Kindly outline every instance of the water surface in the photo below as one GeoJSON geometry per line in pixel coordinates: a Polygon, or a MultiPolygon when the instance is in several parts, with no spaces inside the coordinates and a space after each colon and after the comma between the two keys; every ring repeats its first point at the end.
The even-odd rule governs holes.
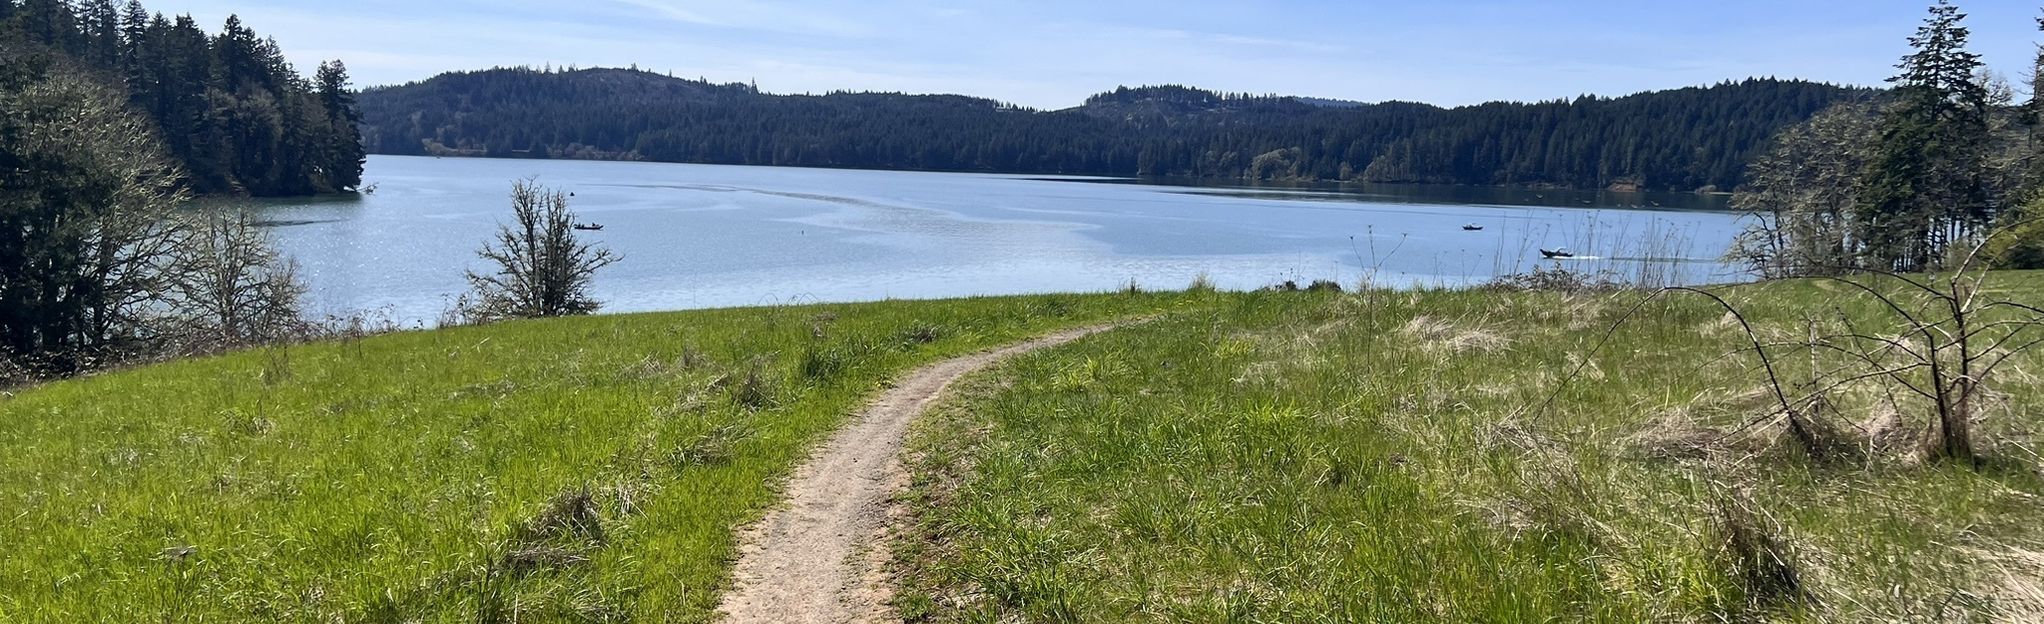
{"type": "Polygon", "coordinates": [[[1020,176],[607,162],[464,159],[372,156],[364,178],[376,191],[358,198],[297,200],[265,204],[260,218],[304,271],[315,313],[377,313],[405,323],[432,322],[466,286],[463,270],[482,268],[473,253],[509,215],[508,192],[513,181],[529,178],[569,193],[580,218],[607,226],[587,235],[624,256],[594,282],[607,311],[641,311],[799,302],[1110,290],[1133,281],[1148,288],[1181,288],[1202,274],[1223,288],[1255,288],[1288,280],[1460,285],[1539,265],[1539,247],[1571,247],[1586,257],[1570,266],[1621,273],[1664,272],[1685,283],[1737,279],[1718,259],[1740,226],[1719,199],[1692,195],[1655,195],[1400,186],[1207,187],[1020,176]]]}

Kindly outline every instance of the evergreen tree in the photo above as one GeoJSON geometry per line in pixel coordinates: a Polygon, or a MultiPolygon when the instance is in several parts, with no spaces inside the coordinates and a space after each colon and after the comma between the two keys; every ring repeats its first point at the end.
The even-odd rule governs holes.
{"type": "Polygon", "coordinates": [[[146,110],[150,110],[144,95],[155,92],[156,70],[160,63],[153,53],[157,44],[150,39],[150,16],[139,0],[130,0],[122,9],[120,26],[121,30],[121,46],[118,67],[119,72],[128,86],[130,101],[146,110]]]}
{"type": "Polygon", "coordinates": [[[1864,180],[1858,222],[1866,249],[1863,260],[1875,269],[1917,271],[1938,268],[1951,244],[1971,238],[1992,216],[1992,206],[1984,174],[1983,150],[1989,141],[1989,94],[1980,77],[1980,56],[1965,49],[1970,31],[1962,24],[1966,16],[1948,0],[1939,0],[1922,26],[1910,40],[1913,51],[1897,66],[1902,72],[1892,79],[1895,101],[1883,121],[1864,180]]]}
{"type": "Polygon", "coordinates": [[[120,16],[111,0],[89,0],[81,5],[80,26],[85,42],[85,59],[99,68],[113,68],[119,62],[123,43],[120,16]]]}
{"type": "Polygon", "coordinates": [[[345,66],[339,59],[320,65],[315,77],[315,86],[328,135],[324,144],[321,173],[334,189],[354,189],[360,186],[362,173],[366,158],[359,130],[361,117],[349,85],[350,80],[345,66]]]}
{"type": "MultiPolygon", "coordinates": [[[[2026,172],[2031,180],[2044,180],[2044,158],[2039,158],[2038,151],[2044,142],[2040,142],[2040,131],[2044,131],[2044,46],[2038,46],[2033,61],[2030,86],[2031,98],[2023,108],[2020,120],[2027,129],[2028,166],[2026,172]]],[[[2035,20],[2039,30],[2044,32],[2044,16],[2035,20]]],[[[2031,189],[2032,199],[2036,198],[2038,189],[2031,189]]]]}
{"type": "Polygon", "coordinates": [[[23,0],[23,4],[19,7],[17,19],[23,33],[32,41],[46,45],[76,56],[84,52],[84,38],[78,27],[76,16],[67,0],[23,0]]]}
{"type": "Polygon", "coordinates": [[[256,86],[263,86],[267,81],[268,70],[264,65],[260,48],[261,44],[254,31],[245,27],[237,15],[230,15],[226,20],[219,35],[213,37],[210,44],[214,54],[215,86],[229,92],[238,92],[256,86]]]}

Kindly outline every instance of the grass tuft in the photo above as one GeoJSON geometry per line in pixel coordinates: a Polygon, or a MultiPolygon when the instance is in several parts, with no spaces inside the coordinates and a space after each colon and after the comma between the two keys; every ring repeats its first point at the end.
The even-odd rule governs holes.
{"type": "Polygon", "coordinates": [[[1750,613],[1769,613],[1804,604],[1810,597],[1794,554],[1778,523],[1757,509],[1749,496],[1734,490],[1718,495],[1713,516],[1711,561],[1736,590],[1741,603],[1727,615],[1736,617],[1750,613]]]}

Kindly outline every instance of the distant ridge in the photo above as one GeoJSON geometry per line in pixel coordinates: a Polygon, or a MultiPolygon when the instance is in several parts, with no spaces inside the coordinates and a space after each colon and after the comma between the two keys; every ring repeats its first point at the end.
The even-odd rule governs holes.
{"type": "Polygon", "coordinates": [[[1500,102],[1453,108],[1406,102],[1369,103],[1273,95],[1228,94],[1175,85],[1117,88],[1068,110],[1041,111],[974,96],[844,92],[815,95],[772,95],[745,84],[682,79],[634,69],[496,69],[445,74],[425,81],[367,90],[361,95],[365,143],[373,153],[538,158],[617,159],[729,164],[1052,174],[1191,177],[1254,180],[1401,182],[1591,188],[1728,189],[1739,185],[1745,163],[1781,128],[1804,120],[1836,102],[1871,97],[1875,91],[1793,80],[1755,79],[1611,98],[1589,97],[1533,103],[1500,102]]]}

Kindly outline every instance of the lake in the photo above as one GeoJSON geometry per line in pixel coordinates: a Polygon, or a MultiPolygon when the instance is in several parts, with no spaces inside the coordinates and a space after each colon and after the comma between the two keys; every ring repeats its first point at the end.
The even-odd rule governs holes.
{"type": "Polygon", "coordinates": [[[511,182],[528,178],[569,193],[579,219],[607,226],[585,235],[623,255],[593,285],[607,312],[1116,289],[1132,281],[1146,288],[1178,289],[1203,275],[1222,288],[1251,289],[1281,282],[1332,279],[1351,287],[1366,278],[1392,285],[1463,285],[1542,264],[1538,248],[1566,246],[1585,256],[1569,266],[1692,283],[1740,279],[1718,259],[1742,225],[1721,197],[1383,185],[1238,187],[1158,184],[1104,179],[612,162],[506,160],[371,156],[364,178],[375,190],[363,196],[265,202],[259,218],[301,268],[314,314],[378,314],[405,324],[430,323],[466,288],[463,270],[480,267],[474,252],[508,216],[511,182]]]}

